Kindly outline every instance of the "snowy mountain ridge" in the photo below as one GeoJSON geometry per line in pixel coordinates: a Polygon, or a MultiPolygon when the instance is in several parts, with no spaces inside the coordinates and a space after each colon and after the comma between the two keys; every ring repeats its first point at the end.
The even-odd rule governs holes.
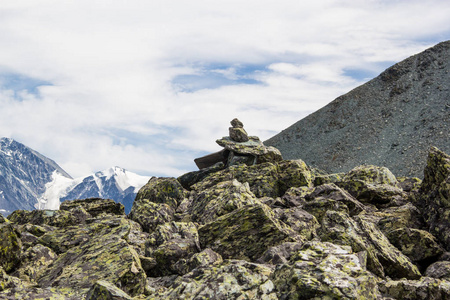
{"type": "MultiPolygon", "coordinates": [[[[78,199],[96,197],[113,199],[119,202],[124,199],[129,200],[131,194],[136,194],[141,187],[147,183],[150,177],[139,175],[116,166],[105,170],[94,173],[85,177],[79,177],[74,179],[70,179],[55,171],[52,173],[52,180],[46,184],[46,190],[39,199],[39,209],[58,209],[61,201],[73,199],[78,199]]],[[[126,203],[122,203],[126,206],[126,203]]]]}
{"type": "Polygon", "coordinates": [[[38,209],[58,209],[61,201],[68,200],[90,198],[96,197],[112,199],[125,205],[125,211],[129,212],[137,192],[151,177],[141,176],[119,167],[113,167],[106,170],[91,174],[85,177],[73,178],[52,160],[32,149],[10,138],[0,138],[0,213],[6,215],[17,209],[29,210],[38,209]]]}

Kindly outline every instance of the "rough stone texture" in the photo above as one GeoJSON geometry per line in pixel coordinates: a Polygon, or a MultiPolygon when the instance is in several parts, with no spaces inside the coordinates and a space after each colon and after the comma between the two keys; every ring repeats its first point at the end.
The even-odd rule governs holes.
{"type": "Polygon", "coordinates": [[[229,130],[229,136],[233,141],[240,142],[246,142],[249,140],[248,135],[244,128],[236,128],[230,127],[229,130]]]}
{"type": "Polygon", "coordinates": [[[62,210],[35,210],[31,211],[19,210],[15,210],[10,216],[9,214],[8,220],[16,224],[21,224],[48,225],[58,227],[62,227],[79,224],[80,222],[84,222],[88,216],[86,213],[76,214],[75,213],[62,210]]]}
{"type": "Polygon", "coordinates": [[[21,251],[22,244],[20,238],[20,233],[9,223],[2,223],[0,226],[0,267],[4,269],[7,273],[13,269],[18,265],[20,261],[21,251]]]}
{"type": "Polygon", "coordinates": [[[425,273],[425,276],[439,279],[443,279],[450,280],[450,261],[439,261],[430,265],[427,269],[425,273]]]}
{"type": "Polygon", "coordinates": [[[364,264],[357,255],[353,253],[350,247],[340,246],[334,245],[330,243],[312,242],[308,242],[301,250],[291,257],[289,264],[285,264],[281,265],[276,269],[271,278],[277,290],[280,299],[375,299],[380,296],[376,283],[377,279],[370,273],[365,268],[364,264]]]}
{"type": "Polygon", "coordinates": [[[393,246],[401,250],[403,254],[410,258],[413,263],[420,264],[420,263],[435,260],[445,251],[438,243],[436,238],[428,232],[423,230],[411,228],[401,228],[388,232],[387,237],[393,246]]]}
{"type": "Polygon", "coordinates": [[[45,287],[51,286],[60,288],[81,289],[87,289],[91,287],[93,282],[100,280],[106,280],[114,284],[133,296],[144,292],[145,282],[145,274],[141,266],[138,255],[135,251],[123,238],[127,236],[131,227],[129,223],[124,220],[120,222],[111,224],[112,228],[98,232],[96,236],[69,249],[58,257],[37,280],[39,285],[45,287]]]}
{"type": "Polygon", "coordinates": [[[32,247],[25,251],[21,257],[21,261],[20,265],[17,270],[16,270],[11,274],[23,280],[31,282],[35,282],[37,278],[41,276],[46,269],[53,261],[57,259],[57,256],[51,249],[40,244],[38,244],[32,247]]]}
{"type": "Polygon", "coordinates": [[[149,237],[146,244],[146,249],[145,253],[146,257],[154,258],[154,263],[152,268],[147,268],[146,272],[150,276],[154,277],[163,276],[180,273],[176,265],[181,259],[186,259],[200,251],[197,228],[194,223],[174,222],[159,225],[149,237]]]}
{"type": "Polygon", "coordinates": [[[406,197],[406,195],[400,187],[398,182],[393,174],[386,167],[368,166],[363,165],[355,168],[345,175],[342,180],[336,183],[340,187],[344,189],[360,201],[364,203],[369,203],[381,207],[392,205],[392,202],[396,203],[406,197]]]}
{"type": "Polygon", "coordinates": [[[328,241],[338,243],[338,244],[351,246],[354,251],[367,251],[368,258],[367,269],[380,277],[389,276],[393,278],[401,278],[418,279],[421,275],[416,266],[412,264],[410,260],[389,242],[389,241],[373,223],[366,221],[359,217],[351,218],[345,213],[333,211],[327,211],[322,221],[322,227],[319,234],[322,241],[328,241]]]}
{"type": "Polygon", "coordinates": [[[263,204],[245,206],[219,218],[218,219],[199,228],[199,237],[201,248],[210,248],[217,252],[225,258],[231,258],[249,260],[253,260],[259,258],[266,249],[286,241],[300,241],[301,238],[291,229],[287,226],[277,221],[269,207],[263,204]]]}
{"type": "Polygon", "coordinates": [[[273,269],[266,266],[243,261],[228,260],[219,266],[202,266],[183,276],[178,278],[170,285],[165,293],[148,297],[151,299],[216,299],[222,300],[235,299],[261,299],[274,300],[278,298],[275,292],[275,286],[269,278],[273,269]]]}
{"type": "Polygon", "coordinates": [[[63,201],[60,206],[60,210],[70,211],[74,211],[75,209],[82,208],[93,217],[96,217],[101,214],[106,214],[125,215],[125,212],[123,204],[117,203],[113,200],[109,199],[93,198],[77,200],[71,200],[63,201]]]}
{"type": "Polygon", "coordinates": [[[145,199],[151,202],[156,203],[168,204],[171,208],[176,209],[179,204],[183,200],[185,191],[179,182],[174,178],[168,178],[160,177],[162,178],[152,177],[147,184],[140,189],[136,197],[135,202],[140,201],[145,199]]]}
{"type": "Polygon", "coordinates": [[[218,217],[226,214],[246,205],[259,203],[255,196],[251,191],[248,183],[242,184],[235,179],[231,181],[225,181],[213,186],[198,193],[194,198],[190,206],[186,207],[192,221],[193,221],[203,224],[214,221],[218,217]]]}
{"type": "Polygon", "coordinates": [[[427,277],[423,277],[419,280],[409,280],[389,281],[380,283],[380,291],[385,295],[394,299],[411,300],[445,300],[450,299],[450,281],[440,281],[442,280],[427,277]]]}
{"type": "Polygon", "coordinates": [[[450,232],[449,228],[450,220],[450,156],[436,148],[432,147],[430,150],[427,161],[427,165],[424,171],[424,179],[421,186],[418,205],[424,210],[425,214],[424,214],[426,221],[429,226],[430,232],[438,238],[443,244],[447,250],[450,250],[450,232]]]}
{"type": "Polygon", "coordinates": [[[398,176],[423,177],[426,154],[431,144],[450,154],[450,143],[448,143],[448,132],[450,132],[450,89],[448,85],[450,81],[450,41],[446,41],[394,65],[372,80],[339,97],[323,108],[304,118],[265,142],[266,145],[278,148],[285,159],[303,159],[309,166],[323,169],[330,173],[347,172],[354,167],[363,164],[385,166],[398,176]]]}
{"type": "Polygon", "coordinates": [[[123,291],[114,285],[109,282],[102,280],[98,280],[92,287],[88,292],[86,296],[86,300],[131,300],[132,298],[123,291]]]}
{"type": "Polygon", "coordinates": [[[219,162],[210,167],[201,169],[201,170],[189,172],[180,176],[177,179],[184,188],[188,190],[191,190],[191,186],[200,181],[210,174],[221,170],[225,168],[225,166],[223,162],[219,162]]]}
{"type": "Polygon", "coordinates": [[[294,160],[290,161],[283,161],[278,163],[279,171],[279,190],[280,188],[279,194],[283,195],[289,188],[306,186],[307,187],[312,186],[313,181],[313,177],[309,168],[302,160],[294,160]]]}

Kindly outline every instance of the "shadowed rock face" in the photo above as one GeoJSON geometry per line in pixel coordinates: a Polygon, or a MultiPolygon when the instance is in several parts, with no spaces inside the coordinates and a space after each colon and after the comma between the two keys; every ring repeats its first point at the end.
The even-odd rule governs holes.
{"type": "Polygon", "coordinates": [[[346,172],[356,166],[363,164],[370,164],[387,167],[397,176],[406,176],[423,178],[423,170],[426,163],[424,159],[430,146],[435,146],[446,152],[450,152],[449,134],[450,130],[450,40],[439,44],[419,54],[413,56],[389,68],[376,78],[340,97],[321,109],[299,121],[263,143],[269,146],[273,146],[279,149],[285,159],[303,159],[309,166],[319,168],[331,173],[346,172]]]}

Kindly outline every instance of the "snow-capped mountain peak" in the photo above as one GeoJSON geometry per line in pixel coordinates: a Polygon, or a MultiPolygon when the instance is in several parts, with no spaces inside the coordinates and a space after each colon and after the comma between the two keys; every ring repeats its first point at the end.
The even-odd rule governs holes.
{"type": "Polygon", "coordinates": [[[39,200],[40,208],[51,209],[58,209],[61,201],[68,200],[96,197],[113,199],[124,204],[126,213],[131,210],[131,206],[136,194],[141,187],[147,183],[150,177],[145,176],[141,176],[116,166],[105,170],[97,172],[85,177],[81,177],[70,180],[66,180],[61,174],[54,172],[52,175],[53,180],[46,185],[46,191],[39,200]]]}

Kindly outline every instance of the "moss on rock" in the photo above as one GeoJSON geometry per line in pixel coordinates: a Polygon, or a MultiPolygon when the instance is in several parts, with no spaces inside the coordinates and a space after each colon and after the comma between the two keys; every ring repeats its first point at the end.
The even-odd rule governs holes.
{"type": "Polygon", "coordinates": [[[4,269],[7,272],[13,270],[20,262],[21,251],[22,245],[20,237],[20,233],[9,223],[2,223],[0,226],[0,267],[4,269]]]}

